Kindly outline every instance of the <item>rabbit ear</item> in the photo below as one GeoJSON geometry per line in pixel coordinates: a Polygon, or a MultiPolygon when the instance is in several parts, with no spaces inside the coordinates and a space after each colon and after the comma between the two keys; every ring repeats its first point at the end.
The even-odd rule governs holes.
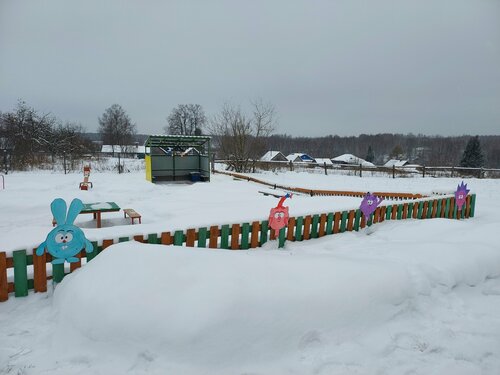
{"type": "Polygon", "coordinates": [[[76,198],[71,202],[68,212],[68,215],[66,219],[66,224],[73,224],[76,218],[83,208],[83,204],[81,200],[76,198]]]}
{"type": "Polygon", "coordinates": [[[59,198],[56,198],[51,204],[51,210],[54,217],[57,223],[57,225],[62,225],[65,223],[66,219],[66,203],[63,199],[59,198]]]}

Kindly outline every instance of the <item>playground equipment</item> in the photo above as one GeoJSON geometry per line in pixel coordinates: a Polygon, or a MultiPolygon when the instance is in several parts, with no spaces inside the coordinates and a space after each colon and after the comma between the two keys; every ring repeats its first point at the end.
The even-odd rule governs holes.
{"type": "Polygon", "coordinates": [[[79,184],[79,188],[82,190],[88,190],[89,186],[91,187],[89,188],[93,188],[93,186],[92,182],[89,181],[90,171],[90,165],[86,166],[84,166],[84,181],[79,184]]]}
{"type": "Polygon", "coordinates": [[[145,156],[146,172],[146,179],[151,182],[166,181],[189,180],[193,182],[200,181],[210,181],[210,137],[204,136],[161,135],[160,135],[150,135],[145,143],[146,152],[145,156]]]}

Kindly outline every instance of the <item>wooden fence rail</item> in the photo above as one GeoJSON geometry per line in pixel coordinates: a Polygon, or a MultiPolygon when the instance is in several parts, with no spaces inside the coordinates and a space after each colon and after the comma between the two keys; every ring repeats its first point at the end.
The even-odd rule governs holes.
{"type": "MultiPolygon", "coordinates": [[[[444,197],[417,200],[403,203],[379,206],[367,222],[359,209],[294,217],[290,217],[287,227],[281,229],[277,237],[279,247],[283,247],[286,241],[301,241],[349,231],[357,231],[368,226],[388,220],[441,218],[460,219],[474,217],[476,194],[467,195],[466,204],[462,210],[457,210],[453,197],[444,197]]],[[[139,235],[118,238],[118,243],[133,240],[144,243],[219,249],[243,250],[256,248],[275,238],[273,231],[269,228],[267,220],[235,224],[229,224],[204,228],[181,230],[171,232],[153,233],[146,236],[139,235]]],[[[30,289],[36,292],[47,292],[47,281],[61,282],[66,274],[70,273],[82,266],[82,261],[65,265],[61,264],[54,265],[50,263],[52,259],[51,255],[46,253],[38,257],[33,249],[30,255],[26,250],[13,251],[12,257],[7,257],[5,252],[0,252],[0,302],[6,301],[11,293],[16,297],[27,296],[30,289]],[[13,268],[13,279],[9,281],[7,272],[13,268]]],[[[93,241],[94,252],[87,254],[82,250],[78,256],[87,263],[115,242],[110,239],[104,239],[101,245],[93,241]]]]}
{"type": "MultiPolygon", "coordinates": [[[[272,183],[241,174],[230,172],[214,170],[213,173],[228,175],[238,179],[249,181],[271,187],[293,192],[314,196],[342,196],[359,197],[361,198],[365,196],[367,192],[326,190],[310,189],[280,185],[272,183]]],[[[424,198],[428,196],[420,194],[404,193],[382,192],[371,192],[378,197],[391,200],[402,200],[424,198]]]]}

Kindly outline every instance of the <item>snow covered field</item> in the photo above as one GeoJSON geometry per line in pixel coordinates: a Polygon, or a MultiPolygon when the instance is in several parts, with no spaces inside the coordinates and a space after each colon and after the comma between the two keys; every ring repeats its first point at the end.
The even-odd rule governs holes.
{"type": "MultiPolygon", "coordinates": [[[[500,246],[498,241],[500,180],[465,180],[477,196],[476,217],[458,222],[444,219],[389,221],[375,225],[368,236],[366,229],[299,243],[287,243],[283,251],[272,243],[259,250],[235,251],[168,247],[131,242],[113,245],[91,262],[64,279],[54,290],[0,303],[0,374],[387,374],[500,374],[500,246]]],[[[119,213],[103,214],[103,228],[97,230],[90,216],[81,215],[76,222],[91,240],[264,219],[278,200],[258,193],[264,187],[219,175],[212,176],[212,183],[155,185],[145,181],[143,172],[120,174],[92,172],[93,191],[78,191],[81,174],[33,172],[8,174],[5,189],[0,191],[0,249],[9,252],[39,245],[51,228],[50,202],[57,196],[70,200],[76,196],[85,202],[116,201],[122,208],[132,207],[143,215],[143,225],[132,225],[119,213]]],[[[453,191],[461,179],[401,179],[313,175],[305,173],[268,173],[256,177],[281,184],[322,189],[432,193],[453,191]]],[[[291,216],[356,208],[359,198],[296,196],[288,202],[291,216]]]]}

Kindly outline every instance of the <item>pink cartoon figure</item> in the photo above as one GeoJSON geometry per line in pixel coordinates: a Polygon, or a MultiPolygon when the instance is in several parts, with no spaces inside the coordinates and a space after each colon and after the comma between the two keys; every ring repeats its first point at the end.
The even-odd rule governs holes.
{"type": "Polygon", "coordinates": [[[462,208],[466,201],[467,196],[470,191],[471,190],[467,189],[467,185],[466,183],[465,185],[463,180],[461,184],[457,186],[457,190],[455,193],[455,199],[456,205],[459,211],[463,209],[462,208]]]}
{"type": "Polygon", "coordinates": [[[362,212],[367,222],[369,219],[371,214],[374,213],[379,204],[383,201],[383,198],[380,198],[375,195],[368,192],[364,197],[360,205],[360,209],[362,212]]]}
{"type": "Polygon", "coordinates": [[[284,227],[288,224],[289,214],[289,206],[283,206],[283,202],[284,202],[286,198],[292,198],[292,194],[287,194],[281,197],[279,202],[276,207],[271,209],[268,221],[269,221],[269,225],[274,231],[275,236],[279,235],[278,234],[280,229],[284,227]]]}

